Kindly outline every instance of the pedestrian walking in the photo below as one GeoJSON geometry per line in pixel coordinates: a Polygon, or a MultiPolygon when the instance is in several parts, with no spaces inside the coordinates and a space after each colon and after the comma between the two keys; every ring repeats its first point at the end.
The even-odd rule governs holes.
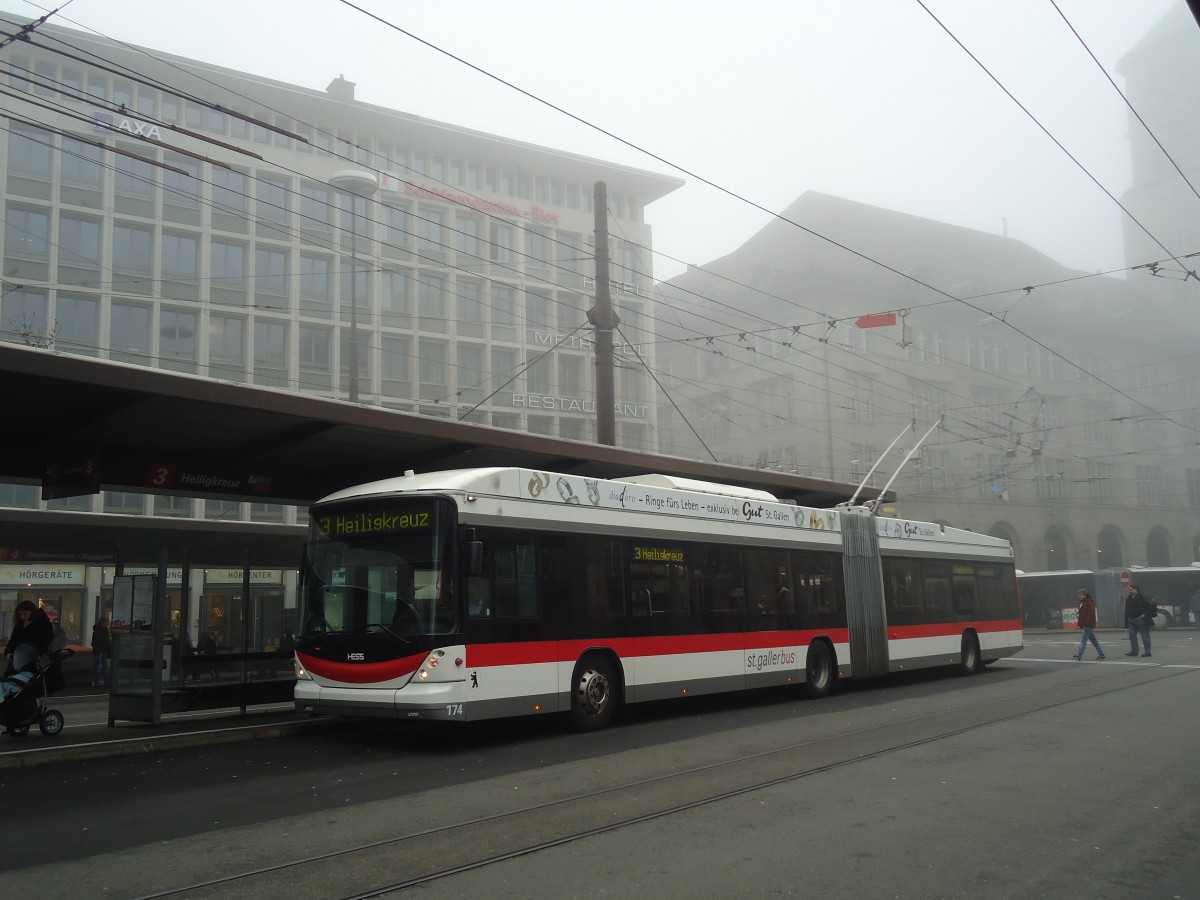
{"type": "Polygon", "coordinates": [[[1197,588],[1190,598],[1190,609],[1192,616],[1193,624],[1196,629],[1200,629],[1200,587],[1197,588]]]}
{"type": "Polygon", "coordinates": [[[1153,606],[1142,595],[1138,585],[1131,585],[1125,600],[1124,613],[1131,650],[1124,655],[1135,657],[1139,655],[1138,648],[1138,636],[1141,636],[1142,648],[1141,657],[1151,657],[1151,648],[1150,625],[1153,617],[1146,612],[1153,606]]]}
{"type": "Polygon", "coordinates": [[[93,669],[91,683],[93,687],[107,687],[109,683],[108,665],[111,652],[111,636],[108,626],[108,618],[102,617],[97,620],[92,629],[91,642],[93,657],[93,669]]]}
{"type": "Polygon", "coordinates": [[[1082,659],[1089,641],[1095,646],[1098,661],[1106,659],[1104,650],[1095,634],[1095,629],[1097,625],[1097,617],[1095,600],[1089,592],[1082,588],[1077,591],[1078,609],[1078,623],[1082,632],[1081,640],[1077,652],[1072,657],[1077,660],[1082,659]]]}

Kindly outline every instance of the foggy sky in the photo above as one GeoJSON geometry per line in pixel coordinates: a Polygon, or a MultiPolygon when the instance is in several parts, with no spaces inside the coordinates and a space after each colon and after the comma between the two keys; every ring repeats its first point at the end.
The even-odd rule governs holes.
{"type": "MultiPolygon", "coordinates": [[[[452,0],[441,5],[365,1],[358,5],[385,20],[684,169],[778,212],[808,189],[1020,239],[1066,265],[1091,272],[1124,266],[1119,208],[1063,154],[915,0],[786,0],[732,4],[713,0],[611,1],[599,5],[545,0],[452,0]]],[[[75,0],[53,22],[318,90],[339,74],[356,83],[358,99],[450,123],[683,177],[690,184],[648,208],[656,251],[699,265],[734,249],[768,220],[770,216],[560,114],[336,0],[211,0],[202,6],[146,0],[75,0]]],[[[1130,182],[1127,110],[1049,0],[972,1],[926,0],[929,9],[1111,193],[1119,198],[1130,182]]],[[[1172,0],[1057,0],[1060,9],[1114,79],[1117,60],[1172,6],[1172,0]]],[[[3,0],[8,11],[34,19],[48,7],[3,0]]],[[[658,279],[677,274],[683,266],[660,257],[654,264],[658,279]]]]}

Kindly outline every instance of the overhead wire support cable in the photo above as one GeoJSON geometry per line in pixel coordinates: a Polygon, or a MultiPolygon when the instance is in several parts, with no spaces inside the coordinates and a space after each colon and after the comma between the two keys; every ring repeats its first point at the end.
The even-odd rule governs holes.
{"type": "MultiPolygon", "coordinates": [[[[177,90],[162,82],[158,82],[147,79],[127,67],[115,67],[96,60],[101,58],[89,53],[87,57],[77,55],[44,43],[30,41],[30,45],[70,59],[84,65],[91,66],[123,78],[127,78],[143,86],[162,91],[179,99],[186,100],[214,111],[229,115],[265,129],[305,144],[310,143],[306,137],[270,123],[227,108],[190,93],[177,90]]],[[[57,37],[40,35],[74,50],[80,49],[57,37]]],[[[121,42],[117,42],[126,47],[131,46],[121,42]]]]}
{"type": "Polygon", "coordinates": [[[1139,219],[1088,170],[994,74],[983,63],[928,7],[922,0],[915,1],[933,20],[976,64],[1000,89],[1105,195],[1111,199],[1134,224],[1175,262],[1183,268],[1183,264],[1179,260],[1139,219]]]}
{"type": "Polygon", "coordinates": [[[29,42],[32,35],[37,28],[44,24],[53,16],[72,3],[74,0],[68,0],[63,5],[46,13],[46,14],[22,27],[18,33],[11,35],[7,35],[0,43],[0,50],[17,40],[29,42]]]}
{"type": "Polygon", "coordinates": [[[1200,193],[1161,142],[1125,94],[1115,82],[1076,29],[1060,8],[1055,0],[1050,0],[1051,4],[1067,26],[1125,104],[1147,133],[1159,148],[1195,196],[1200,200],[1200,193]]]}

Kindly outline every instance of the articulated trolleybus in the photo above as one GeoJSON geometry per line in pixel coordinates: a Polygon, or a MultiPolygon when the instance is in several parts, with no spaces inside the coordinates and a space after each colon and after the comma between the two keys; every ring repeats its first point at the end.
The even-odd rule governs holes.
{"type": "Polygon", "coordinates": [[[295,701],[299,712],[454,721],[565,712],[582,731],[605,727],[621,703],[802,683],[812,697],[827,694],[839,677],[875,677],[903,669],[953,665],[970,674],[1023,648],[1012,549],[1004,540],[933,524],[877,517],[868,508],[813,509],[781,501],[766,492],[658,475],[599,480],[517,468],[484,468],[413,474],[343,490],[314,505],[303,567],[295,701]]]}

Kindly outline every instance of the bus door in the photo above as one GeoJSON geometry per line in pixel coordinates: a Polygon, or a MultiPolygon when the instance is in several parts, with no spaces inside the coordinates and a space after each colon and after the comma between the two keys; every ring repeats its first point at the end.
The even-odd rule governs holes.
{"type": "Polygon", "coordinates": [[[705,674],[705,660],[697,651],[702,644],[698,639],[701,627],[698,615],[693,616],[693,598],[691,569],[697,557],[692,546],[654,538],[635,538],[627,543],[632,632],[634,637],[632,658],[626,662],[626,687],[628,699],[636,701],[677,696],[688,685],[698,685],[705,674]]]}
{"type": "Polygon", "coordinates": [[[465,635],[467,643],[467,664],[473,678],[472,685],[481,687],[481,693],[502,696],[553,697],[557,690],[556,664],[544,646],[543,603],[539,586],[539,545],[536,535],[479,529],[479,537],[483,544],[482,570],[479,575],[468,578],[467,617],[465,635]]]}

